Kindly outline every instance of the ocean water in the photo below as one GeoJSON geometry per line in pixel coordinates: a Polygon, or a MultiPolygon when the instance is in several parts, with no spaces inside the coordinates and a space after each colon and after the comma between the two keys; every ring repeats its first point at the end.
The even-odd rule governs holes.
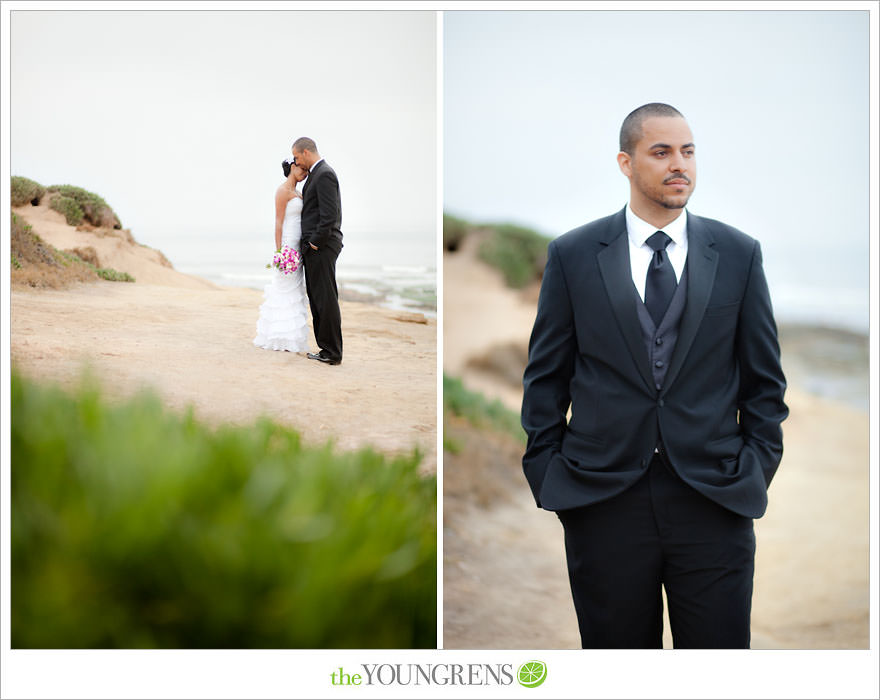
{"type": "MultiPolygon", "coordinates": [[[[777,322],[819,326],[867,334],[869,326],[869,279],[867,235],[862,244],[823,248],[820,254],[815,247],[789,244],[783,241],[762,241],[764,265],[777,322]]],[[[436,317],[437,278],[437,242],[433,232],[386,233],[346,231],[343,250],[337,261],[337,278],[342,298],[369,301],[391,308],[419,311],[436,317]]],[[[179,271],[200,276],[221,285],[240,286],[261,290],[270,281],[270,271],[265,267],[274,253],[274,239],[264,231],[203,235],[163,232],[140,236],[147,244],[162,250],[179,271]]]]}
{"type": "MultiPolygon", "coordinates": [[[[371,302],[387,308],[420,312],[429,317],[436,317],[437,280],[436,267],[436,240],[433,235],[368,233],[362,234],[345,232],[343,249],[337,261],[337,281],[342,299],[371,302]]],[[[260,290],[271,280],[271,270],[266,268],[274,252],[274,240],[264,234],[245,233],[216,236],[177,235],[172,237],[152,238],[150,244],[162,251],[178,271],[199,276],[220,285],[245,287],[260,290]]]]}
{"type": "Polygon", "coordinates": [[[778,241],[762,242],[765,272],[770,290],[775,316],[780,323],[793,323],[843,330],[867,335],[869,328],[869,260],[868,237],[866,233],[863,241],[846,245],[821,247],[789,244],[778,241]]]}

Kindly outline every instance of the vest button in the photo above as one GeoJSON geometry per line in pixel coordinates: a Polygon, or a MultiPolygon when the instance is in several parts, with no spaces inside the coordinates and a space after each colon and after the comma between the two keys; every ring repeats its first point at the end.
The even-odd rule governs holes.
{"type": "Polygon", "coordinates": [[[663,361],[658,360],[654,363],[656,368],[662,368],[664,365],[663,361]]]}
{"type": "Polygon", "coordinates": [[[655,344],[658,346],[662,345],[663,344],[663,340],[661,337],[657,337],[655,340],[655,344]]]}
{"type": "Polygon", "coordinates": [[[659,408],[664,406],[664,401],[662,398],[660,400],[659,398],[657,404],[659,408]]]}

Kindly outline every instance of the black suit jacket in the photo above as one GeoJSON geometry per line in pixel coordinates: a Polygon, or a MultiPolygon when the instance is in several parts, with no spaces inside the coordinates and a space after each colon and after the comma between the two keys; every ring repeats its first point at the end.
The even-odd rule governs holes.
{"type": "Polygon", "coordinates": [[[556,512],[608,499],[634,484],[647,468],[660,438],[671,464],[682,479],[712,500],[741,515],[758,518],[766,511],[768,486],[782,458],[781,423],[789,412],[783,401],[785,386],[775,325],[758,242],[738,230],[717,221],[688,214],[687,295],[678,338],[662,390],[656,389],[637,313],[638,296],[632,282],[625,215],[624,210],[564,234],[550,244],[524,376],[522,423],[529,439],[522,465],[538,505],[556,512]]]}
{"type": "Polygon", "coordinates": [[[341,227],[341,200],[337,176],[335,172],[325,161],[322,160],[313,166],[303,189],[303,206],[301,215],[302,237],[301,247],[305,250],[310,242],[319,248],[328,247],[338,254],[343,246],[341,227]]]}

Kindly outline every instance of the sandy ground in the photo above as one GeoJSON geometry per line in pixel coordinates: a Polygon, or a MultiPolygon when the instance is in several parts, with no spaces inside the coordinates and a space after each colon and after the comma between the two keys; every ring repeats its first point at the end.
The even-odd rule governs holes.
{"type": "MultiPolygon", "coordinates": [[[[767,514],[756,522],[757,551],[752,620],[752,648],[834,649],[868,647],[869,576],[868,415],[844,404],[815,397],[792,385],[786,397],[792,414],[784,424],[785,456],[769,491],[770,502],[767,514]]],[[[554,515],[536,508],[520,468],[521,446],[511,439],[505,445],[483,444],[474,435],[458,457],[445,456],[444,519],[444,644],[445,648],[552,649],[579,648],[579,637],[567,579],[561,526],[554,515]],[[461,461],[461,472],[478,467],[494,470],[487,475],[500,485],[487,503],[477,503],[453,489],[466,489],[452,473],[461,461]]],[[[519,293],[504,289],[500,276],[475,260],[467,244],[461,252],[444,256],[444,371],[462,377],[466,385],[519,410],[521,389],[478,366],[487,353],[516,344],[525,349],[535,313],[535,289],[519,293]]],[[[673,646],[667,620],[664,647],[673,646]]]]}
{"type": "Polygon", "coordinates": [[[349,450],[368,445],[391,455],[418,447],[424,455],[423,470],[436,471],[436,321],[417,314],[388,310],[369,304],[342,302],[344,363],[331,367],[308,359],[304,355],[262,350],[252,344],[262,293],[255,290],[217,286],[162,265],[157,251],[125,241],[115,235],[74,231],[59,214],[44,207],[15,208],[43,239],[60,249],[87,246],[95,247],[101,264],[135,276],[137,283],[98,282],[56,291],[15,287],[11,295],[11,353],[13,365],[29,375],[75,385],[86,365],[92,369],[112,396],[124,397],[148,385],[157,391],[169,407],[179,411],[192,404],[196,415],[213,424],[228,422],[244,424],[263,414],[300,431],[306,441],[321,444],[331,439],[339,449],[349,450]]]}

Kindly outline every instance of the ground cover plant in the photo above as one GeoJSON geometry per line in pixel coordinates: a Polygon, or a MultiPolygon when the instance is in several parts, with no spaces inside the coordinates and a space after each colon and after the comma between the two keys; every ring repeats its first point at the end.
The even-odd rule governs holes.
{"type": "Polygon", "coordinates": [[[146,391],[127,401],[109,401],[90,379],[71,391],[23,377],[13,368],[11,387],[11,635],[13,648],[431,648],[436,646],[436,480],[418,474],[419,454],[390,459],[369,449],[339,454],[330,446],[305,446],[296,432],[264,418],[249,426],[206,427],[190,413],[180,415],[164,408],[156,396],[146,391]]]}

